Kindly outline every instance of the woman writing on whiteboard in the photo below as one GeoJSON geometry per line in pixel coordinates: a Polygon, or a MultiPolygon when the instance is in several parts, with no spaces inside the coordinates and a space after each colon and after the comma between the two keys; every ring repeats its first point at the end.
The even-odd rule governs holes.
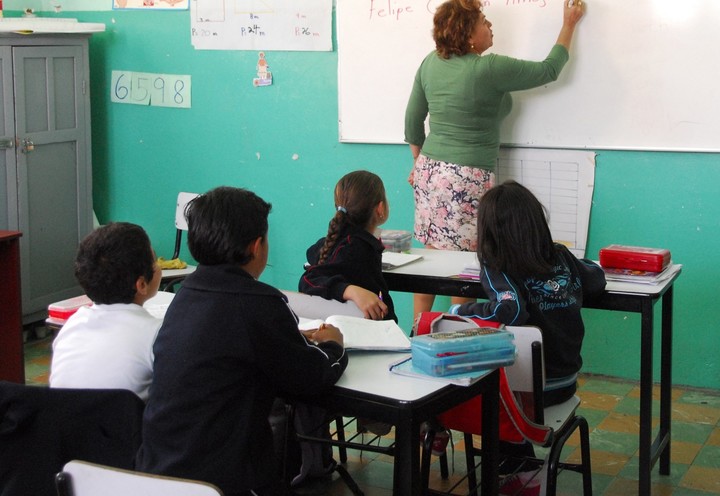
{"type": "MultiPolygon", "coordinates": [[[[480,0],[448,0],[439,6],[434,16],[433,38],[437,48],[425,58],[417,71],[405,115],[405,140],[410,146],[414,162],[408,181],[413,188],[416,207],[414,235],[427,248],[463,251],[476,251],[476,232],[475,219],[478,199],[493,184],[500,143],[500,124],[513,108],[510,92],[541,86],[556,80],[569,57],[569,50],[575,27],[584,14],[584,3],[580,1],[563,2],[563,22],[557,40],[545,60],[536,62],[485,53],[493,44],[492,23],[484,16],[480,0]],[[426,136],[424,123],[428,114],[430,133],[426,136]]],[[[435,295],[416,294],[414,306],[415,313],[431,310],[435,295]]],[[[454,304],[467,300],[455,299],[454,304]]]]}

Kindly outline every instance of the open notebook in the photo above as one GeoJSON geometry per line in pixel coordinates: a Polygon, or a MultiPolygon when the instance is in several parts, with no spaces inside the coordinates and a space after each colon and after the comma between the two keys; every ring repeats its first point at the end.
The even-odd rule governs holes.
{"type": "Polygon", "coordinates": [[[382,270],[390,270],[413,262],[422,258],[422,255],[384,251],[382,255],[382,270]]]}
{"type": "Polygon", "coordinates": [[[345,349],[390,351],[410,351],[410,340],[398,325],[392,320],[375,321],[359,317],[340,315],[334,315],[323,320],[312,320],[300,318],[299,330],[317,329],[322,322],[336,326],[343,334],[345,349]]]}

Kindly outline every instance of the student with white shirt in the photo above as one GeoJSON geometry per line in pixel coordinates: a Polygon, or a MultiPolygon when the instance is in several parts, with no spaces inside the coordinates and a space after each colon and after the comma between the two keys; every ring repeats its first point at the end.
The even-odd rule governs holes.
{"type": "Polygon", "coordinates": [[[142,227],[131,223],[117,222],[100,227],[88,235],[80,244],[75,263],[75,275],[86,294],[94,303],[90,306],[81,308],[69,318],[53,342],[53,354],[49,381],[50,387],[79,388],[119,388],[134,391],[142,400],[147,400],[153,373],[153,344],[162,321],[149,313],[142,305],[157,294],[162,273],[155,261],[155,255],[148,237],[142,227]]]}

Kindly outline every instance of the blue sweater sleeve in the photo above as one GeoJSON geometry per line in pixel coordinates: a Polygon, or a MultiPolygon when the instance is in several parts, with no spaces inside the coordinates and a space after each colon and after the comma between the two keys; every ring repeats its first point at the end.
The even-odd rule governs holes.
{"type": "Polygon", "coordinates": [[[580,273],[583,290],[583,294],[586,296],[592,296],[600,293],[606,288],[606,282],[604,270],[596,263],[588,259],[579,259],[577,264],[580,273]]]}
{"type": "Polygon", "coordinates": [[[483,266],[480,280],[488,298],[488,302],[468,303],[461,305],[458,311],[459,315],[471,316],[486,320],[497,321],[507,325],[523,325],[529,317],[526,307],[526,302],[513,281],[505,273],[483,266]]]}

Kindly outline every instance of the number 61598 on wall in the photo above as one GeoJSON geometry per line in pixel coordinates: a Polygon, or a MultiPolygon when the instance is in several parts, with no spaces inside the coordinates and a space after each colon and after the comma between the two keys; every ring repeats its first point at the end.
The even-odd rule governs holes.
{"type": "Polygon", "coordinates": [[[158,74],[127,71],[112,71],[111,94],[111,101],[117,103],[170,107],[191,108],[191,76],[187,75],[158,74]]]}

